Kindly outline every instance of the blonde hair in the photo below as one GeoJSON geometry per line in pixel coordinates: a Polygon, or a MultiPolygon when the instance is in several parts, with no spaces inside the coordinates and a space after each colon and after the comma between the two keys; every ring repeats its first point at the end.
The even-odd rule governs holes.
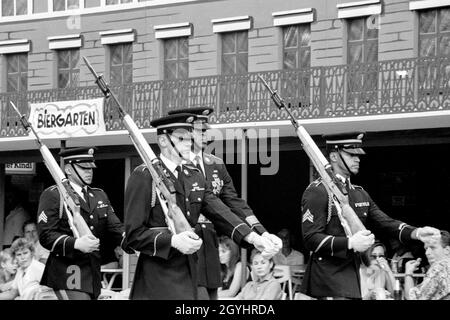
{"type": "Polygon", "coordinates": [[[13,253],[14,257],[17,251],[25,249],[29,249],[32,254],[34,254],[35,250],[34,244],[29,241],[25,238],[18,238],[12,243],[11,248],[11,252],[13,253]]]}
{"type": "Polygon", "coordinates": [[[10,248],[6,248],[0,252],[0,263],[4,263],[9,259],[13,259],[13,254],[10,248]]]}

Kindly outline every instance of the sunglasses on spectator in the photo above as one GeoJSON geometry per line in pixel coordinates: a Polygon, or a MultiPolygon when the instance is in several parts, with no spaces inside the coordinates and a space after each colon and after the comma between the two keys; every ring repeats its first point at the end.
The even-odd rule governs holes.
{"type": "Polygon", "coordinates": [[[377,259],[376,258],[384,257],[383,258],[386,256],[383,254],[378,254],[380,255],[373,254],[369,257],[377,259]]]}

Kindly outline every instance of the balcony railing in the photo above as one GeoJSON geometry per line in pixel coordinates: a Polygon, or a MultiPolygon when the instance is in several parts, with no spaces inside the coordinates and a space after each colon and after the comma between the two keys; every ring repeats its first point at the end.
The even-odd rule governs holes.
{"type": "MultiPolygon", "coordinates": [[[[254,121],[271,121],[288,119],[286,112],[277,110],[273,104],[268,93],[258,78],[258,74],[264,77],[270,85],[282,95],[296,117],[309,119],[314,118],[344,117],[416,112],[450,109],[450,57],[404,59],[385,61],[371,64],[327,66],[300,70],[282,70],[231,76],[212,76],[170,81],[159,81],[143,82],[111,88],[117,93],[126,109],[140,128],[150,128],[150,120],[166,115],[169,110],[188,107],[211,107],[215,110],[210,119],[212,123],[238,123],[254,121]]],[[[25,134],[16,115],[8,105],[10,100],[16,103],[24,114],[29,112],[27,103],[88,99],[102,96],[97,87],[92,86],[58,90],[42,90],[14,93],[0,93],[0,137],[20,136],[25,134]]],[[[105,118],[107,130],[118,130],[124,128],[116,110],[108,100],[105,110],[105,118]]]]}

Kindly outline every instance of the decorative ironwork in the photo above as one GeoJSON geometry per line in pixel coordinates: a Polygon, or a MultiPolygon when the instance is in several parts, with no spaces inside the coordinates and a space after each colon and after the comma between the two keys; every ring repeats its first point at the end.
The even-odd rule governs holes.
{"type": "MultiPolygon", "coordinates": [[[[215,110],[210,119],[212,123],[225,123],[259,121],[289,120],[287,114],[273,106],[268,93],[256,75],[260,74],[265,78],[269,85],[280,92],[296,117],[307,119],[314,118],[328,118],[431,111],[450,109],[450,57],[428,57],[420,58],[392,60],[369,64],[342,65],[293,70],[281,70],[239,75],[213,76],[164,81],[141,82],[110,88],[118,95],[121,102],[140,128],[150,128],[150,120],[165,115],[170,110],[180,108],[206,106],[211,107],[215,110]]],[[[97,87],[84,87],[0,94],[0,137],[22,136],[26,134],[8,104],[11,99],[23,113],[29,112],[28,103],[89,99],[102,96],[97,87]]],[[[115,107],[107,100],[105,107],[106,130],[122,130],[123,126],[115,107]]]]}

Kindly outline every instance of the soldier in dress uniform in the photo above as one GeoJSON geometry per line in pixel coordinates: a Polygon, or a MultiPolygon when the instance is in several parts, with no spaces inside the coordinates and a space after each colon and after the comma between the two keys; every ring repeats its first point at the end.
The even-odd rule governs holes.
{"type": "MultiPolygon", "coordinates": [[[[189,108],[170,111],[169,114],[192,113],[198,115],[194,124],[192,150],[189,155],[188,159],[192,164],[196,166],[210,184],[214,194],[237,215],[249,225],[252,230],[272,241],[276,248],[281,249],[282,243],[281,239],[274,235],[269,233],[259,221],[245,200],[238,196],[232,180],[222,159],[203,151],[207,146],[207,139],[206,132],[210,127],[208,121],[213,109],[206,107],[199,107],[197,108],[189,108]]],[[[199,299],[204,300],[216,300],[218,297],[217,290],[222,286],[221,271],[218,249],[218,238],[213,224],[201,213],[199,219],[195,228],[196,232],[203,240],[203,245],[197,253],[199,260],[198,266],[199,299]]]]}
{"type": "Polygon", "coordinates": [[[325,136],[328,157],[336,177],[348,191],[349,203],[368,230],[360,231],[351,236],[347,237],[337,215],[337,205],[327,192],[320,178],[311,183],[304,192],[302,199],[302,228],[305,246],[311,253],[310,257],[302,284],[301,292],[320,299],[361,299],[361,291],[359,273],[360,260],[359,253],[368,249],[374,243],[374,235],[381,233],[398,239],[403,242],[413,239],[423,240],[430,236],[437,235],[439,230],[430,227],[416,228],[397,220],[391,218],[378,208],[367,192],[360,186],[355,185],[350,182],[350,176],[359,172],[360,156],[365,154],[362,145],[363,133],[345,133],[341,134],[325,136]]]}
{"type": "MultiPolygon", "coordinates": [[[[140,165],[133,172],[128,181],[125,196],[125,247],[139,251],[139,257],[129,299],[161,299],[172,300],[197,298],[197,258],[195,252],[202,246],[202,239],[192,230],[174,234],[168,229],[160,202],[156,195],[156,189],[146,165],[140,165]]],[[[195,114],[176,114],[153,120],[150,124],[157,128],[157,141],[161,151],[160,158],[166,173],[174,183],[177,204],[192,227],[196,225],[201,211],[214,224],[216,228],[239,244],[247,242],[271,254],[277,253],[271,242],[255,233],[214,195],[206,181],[196,167],[182,164],[183,158],[188,156],[191,149],[191,135],[195,114]]]]}
{"type": "Polygon", "coordinates": [[[97,167],[94,162],[94,149],[83,147],[62,150],[59,154],[63,159],[65,164],[64,168],[68,179],[75,192],[80,196],[80,214],[90,228],[92,235],[84,235],[79,238],[75,238],[69,226],[67,214],[61,201],[57,186],[52,186],[46,189],[40,197],[38,213],[38,220],[39,240],[42,246],[51,251],[40,284],[53,288],[58,298],[62,300],[84,300],[95,299],[99,296],[101,289],[101,266],[100,243],[107,239],[113,242],[116,246],[120,246],[124,233],[122,224],[116,215],[105,192],[100,189],[90,187],[93,176],[93,169],[97,167]]]}

